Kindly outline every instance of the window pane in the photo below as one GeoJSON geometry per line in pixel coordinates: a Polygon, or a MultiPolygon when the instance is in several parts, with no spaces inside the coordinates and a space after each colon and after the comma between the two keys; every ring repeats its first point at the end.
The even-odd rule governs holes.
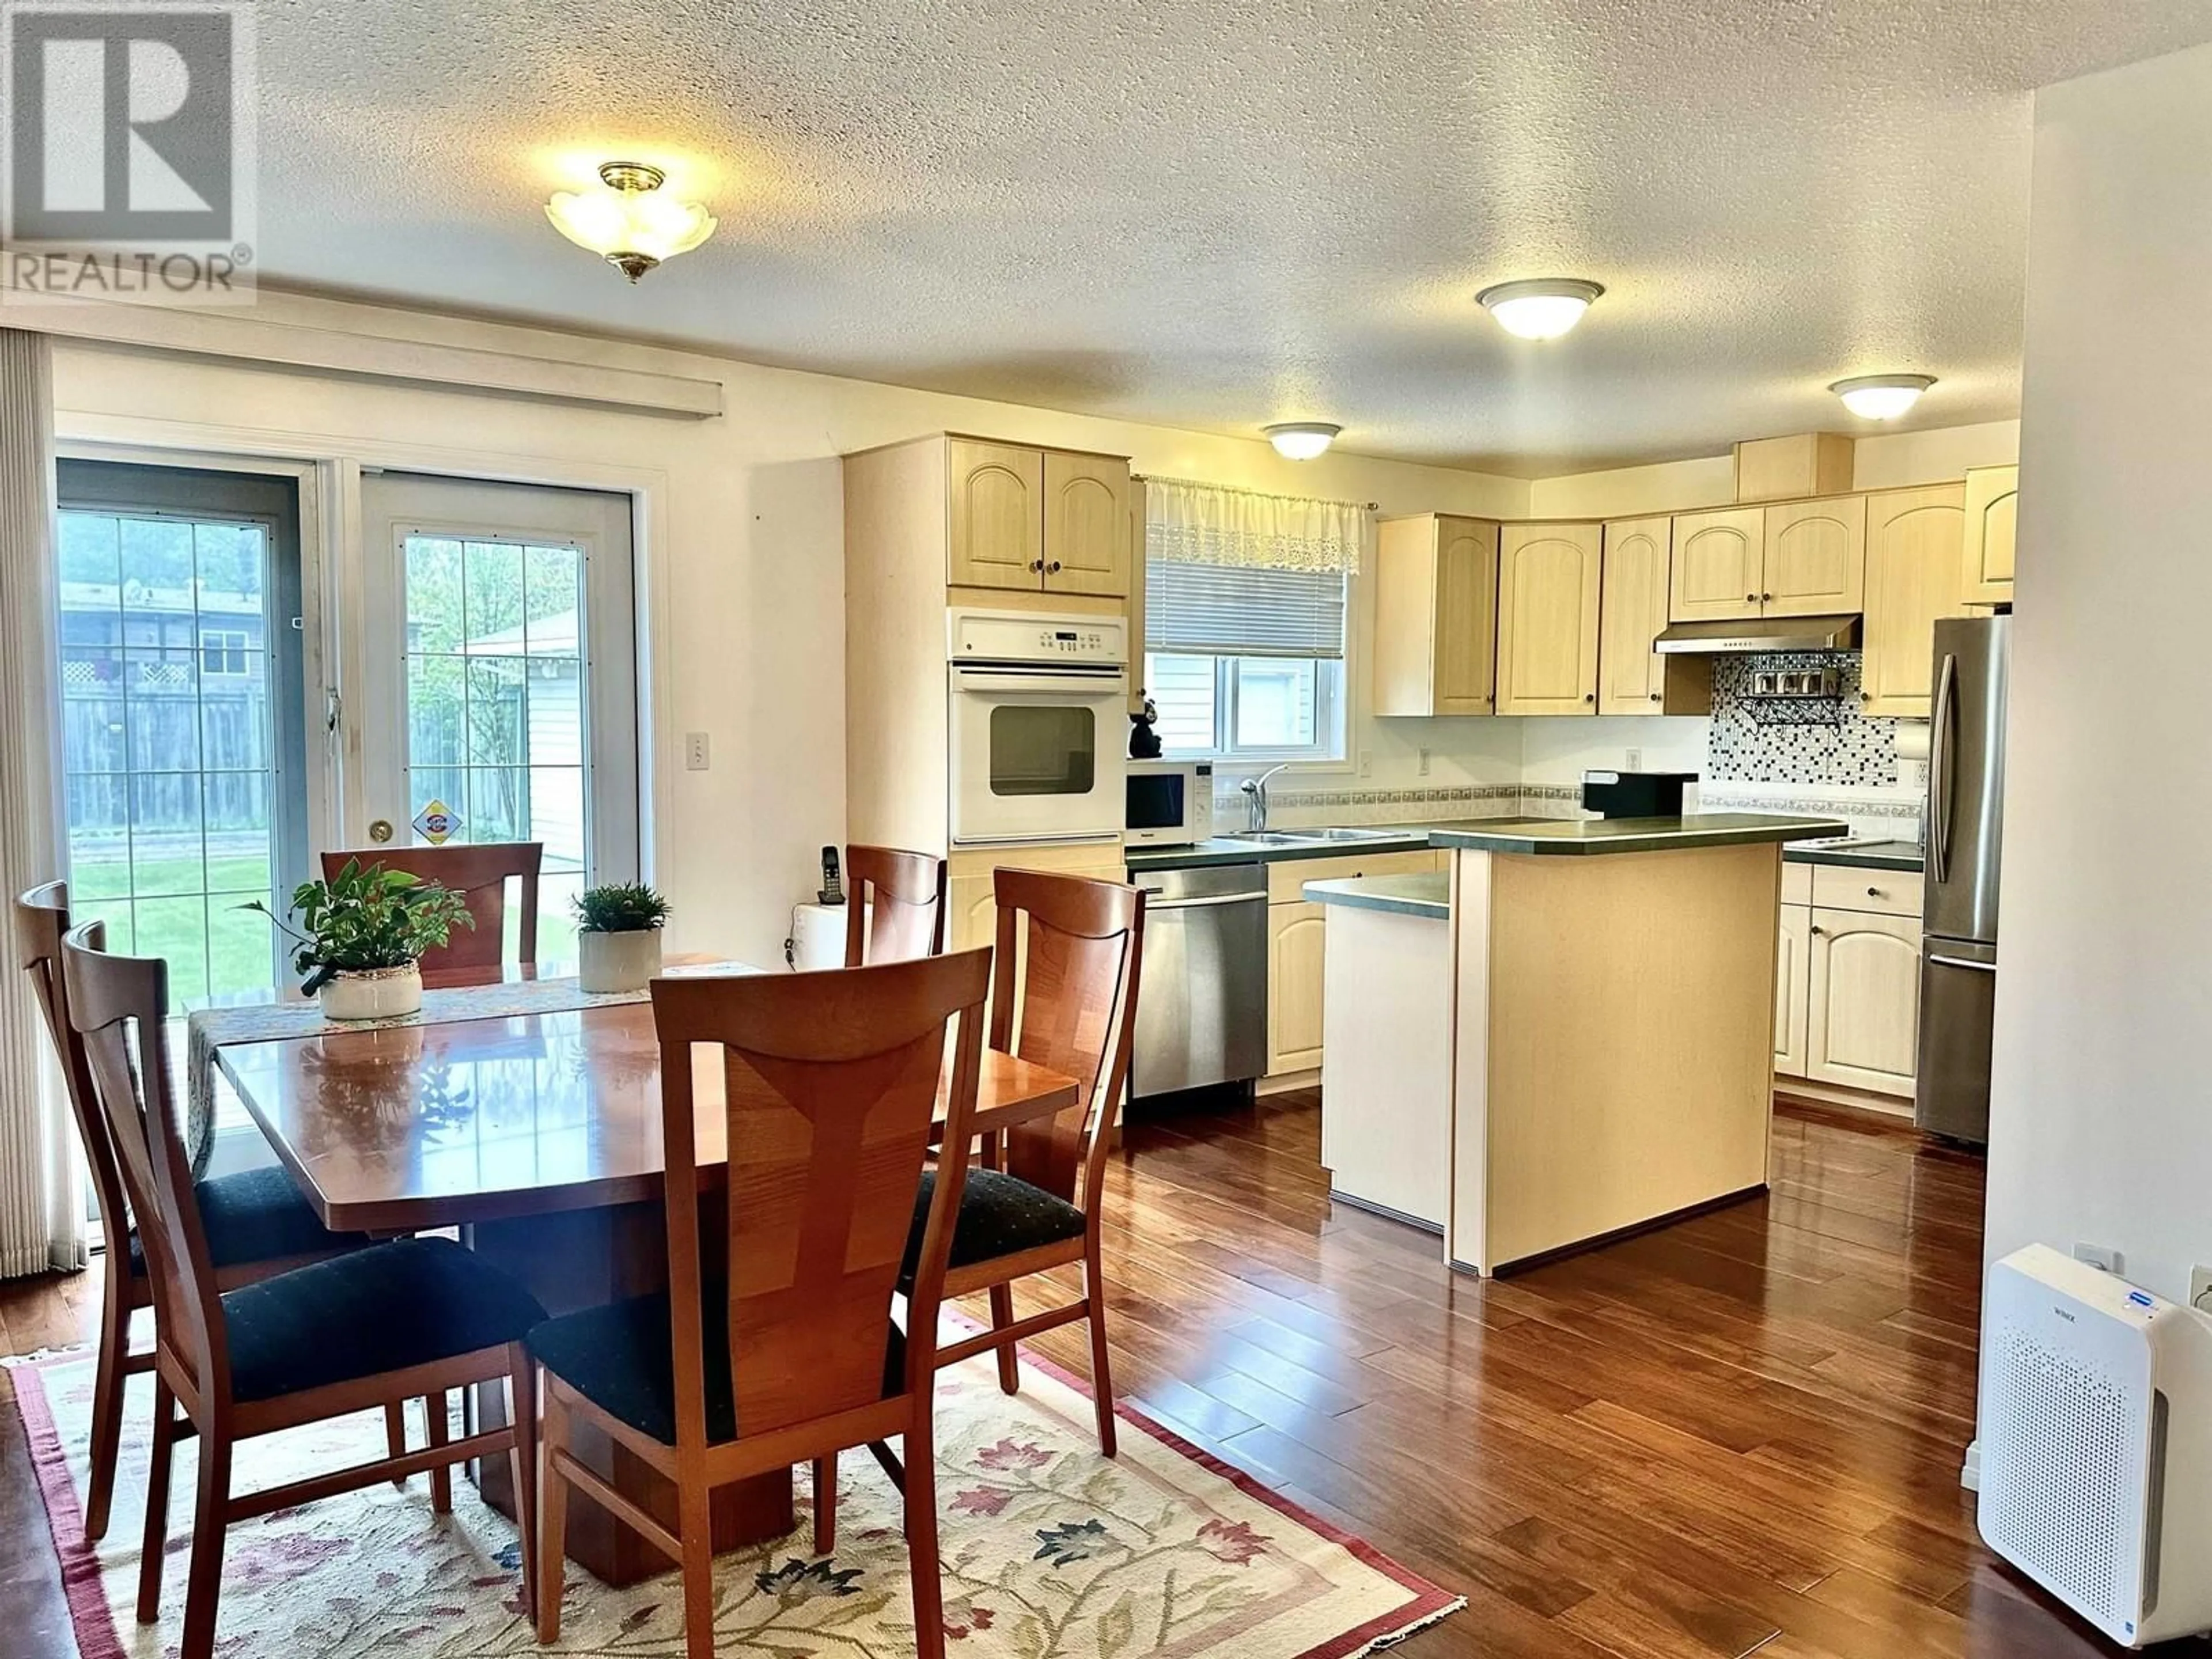
{"type": "Polygon", "coordinates": [[[1147,654],[1145,667],[1146,694],[1154,701],[1159,717],[1156,729],[1166,750],[1174,752],[1212,752],[1216,748],[1216,659],[1209,656],[1147,654]]]}
{"type": "Polygon", "coordinates": [[[1314,661],[1273,658],[1243,658],[1232,665],[1237,682],[1235,744],[1241,749],[1314,748],[1320,728],[1319,690],[1320,665],[1314,661]]]}

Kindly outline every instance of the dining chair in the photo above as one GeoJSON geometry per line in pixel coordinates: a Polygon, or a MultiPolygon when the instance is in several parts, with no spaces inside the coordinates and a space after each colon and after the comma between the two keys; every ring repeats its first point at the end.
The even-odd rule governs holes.
{"type": "MultiPolygon", "coordinates": [[[[1101,1225],[1103,1186],[1128,1066],[1141,968],[1145,896],[1135,887],[1091,878],[1002,868],[994,873],[998,919],[990,1047],[1077,1079],[1082,1089],[1075,1106],[986,1139],[982,1166],[969,1170],[959,1206],[943,1295],[954,1298],[988,1291],[992,1328],[939,1349],[940,1367],[994,1351],[1002,1390],[1018,1391],[1018,1343],[1067,1323],[1089,1322],[1093,1395],[1100,1449],[1109,1457],[1116,1451],[1115,1421],[1106,1338],[1101,1225]],[[1015,1281],[1079,1261],[1085,1290],[1080,1298],[1016,1322],[1012,1291],[1015,1281]],[[1015,991],[1018,937],[1024,943],[1018,1004],[1015,991]]],[[[924,1213],[932,1211],[932,1177],[924,1177],[908,1250],[919,1249],[924,1213]]],[[[939,1172],[957,1165],[950,1149],[966,1145],[948,1136],[939,1172]]]]}
{"type": "MultiPolygon", "coordinates": [[[[522,1336],[544,1318],[544,1309],[525,1288],[450,1239],[413,1237],[369,1246],[226,1291],[220,1286],[161,1043],[168,988],[164,961],[107,954],[101,921],[74,927],[60,943],[68,1006],[126,1198],[137,1218],[155,1302],[155,1407],[137,1610],[141,1625],[157,1620],[167,1544],[170,1470],[175,1441],[188,1432],[198,1439],[197,1494],[179,1659],[210,1659],[213,1651],[228,1526],[392,1479],[504,1451],[513,1459],[522,1537],[530,1538],[535,1508],[535,1392],[522,1336]],[[244,1439],[364,1411],[445,1391],[508,1377],[511,1425],[450,1441],[437,1424],[427,1447],[243,1495],[232,1492],[233,1450],[244,1439]]],[[[526,1547],[522,1580],[526,1605],[532,1581],[526,1547]]]]}
{"type": "MultiPolygon", "coordinates": [[[[128,1376],[154,1369],[154,1351],[130,1349],[132,1315],[155,1304],[143,1243],[132,1229],[120,1170],[93,1089],[82,1040],[70,1024],[68,993],[60,965],[60,945],[71,926],[67,884],[56,882],[27,890],[15,901],[15,923],[21,965],[29,976],[53,1049],[83,1152],[104,1232],[102,1310],[96,1352],[90,1445],[90,1474],[82,1520],[88,1544],[106,1535],[115,1486],[128,1376]]],[[[195,1188],[217,1287],[226,1291],[374,1243],[367,1235],[328,1231],[283,1170],[272,1165],[204,1179],[195,1188]]],[[[404,1419],[396,1407],[387,1416],[387,1442],[393,1456],[404,1450],[404,1419]]]]}
{"type": "Polygon", "coordinates": [[[364,848],[322,852],[320,862],[325,880],[334,880],[349,860],[358,860],[364,869],[374,865],[436,882],[464,896],[475,923],[473,929],[455,928],[447,945],[424,952],[420,964],[426,975],[445,970],[499,967],[503,962],[507,880],[520,879],[519,963],[536,965],[543,845],[523,842],[364,848]]]}
{"type": "Polygon", "coordinates": [[[836,1452],[867,1444],[892,1476],[902,1496],[920,1655],[942,1659],[944,1641],[932,1435],[936,1320],[962,1176],[951,1170],[925,1227],[902,1334],[891,1316],[945,1067],[947,1022],[955,1024],[945,1133],[965,1146],[977,1093],[989,949],[899,963],[784,976],[654,980],[652,988],[661,1063],[669,1285],[665,1293],[568,1315],[532,1331],[527,1346],[545,1370],[537,1635],[550,1644],[561,1632],[567,1498],[576,1488],[681,1565],[687,1655],[708,1659],[715,1645],[710,1494],[727,1483],[811,1461],[817,1482],[817,1553],[828,1553],[836,1452]],[[665,1477],[677,1489],[678,1525],[672,1532],[617,1493],[574,1455],[577,1424],[599,1431],[665,1477]],[[720,1114],[726,1152],[726,1234],[710,1252],[701,1240],[702,1172],[692,1150],[698,1110],[720,1114]],[[695,1094],[694,1044],[721,1048],[717,1085],[695,1094]],[[902,1461],[887,1449],[902,1436],[902,1461]]]}
{"type": "Polygon", "coordinates": [[[943,954],[945,944],[947,921],[947,863],[932,855],[889,848],[855,844],[847,848],[846,871],[849,886],[845,965],[850,968],[943,954]]]}

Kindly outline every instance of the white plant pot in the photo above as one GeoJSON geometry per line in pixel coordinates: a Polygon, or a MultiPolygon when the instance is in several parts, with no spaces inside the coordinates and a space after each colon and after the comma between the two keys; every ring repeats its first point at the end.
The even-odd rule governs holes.
{"type": "Polygon", "coordinates": [[[402,1017],[420,1012],[423,987],[417,963],[399,967],[357,972],[343,971],[324,986],[318,995],[324,1017],[333,1021],[368,1020],[402,1017]]]}
{"type": "Polygon", "coordinates": [[[643,990],[659,972],[662,965],[661,932],[656,928],[620,932],[583,931],[578,934],[580,989],[588,994],[620,994],[643,990]]]}

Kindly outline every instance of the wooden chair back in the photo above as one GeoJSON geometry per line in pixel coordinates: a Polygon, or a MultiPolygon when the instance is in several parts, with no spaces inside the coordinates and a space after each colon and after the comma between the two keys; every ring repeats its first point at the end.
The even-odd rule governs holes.
{"type": "Polygon", "coordinates": [[[987,948],[902,963],[792,975],[656,979],[652,988],[661,1064],[678,1449],[690,1452],[706,1444],[698,1165],[696,1161],[693,1044],[720,1045],[726,1127],[728,1353],[712,1357],[732,1377],[739,1436],[754,1436],[933,1386],[934,1330],[965,1169],[955,1159],[940,1173],[908,1304],[908,1331],[928,1335],[908,1344],[903,1387],[885,1387],[891,1312],[945,1065],[947,1022],[957,1022],[946,1119],[947,1144],[966,1144],[977,1091],[991,951],[987,948]]]}
{"type": "Polygon", "coordinates": [[[1134,886],[1073,876],[1002,868],[994,872],[998,923],[990,1046],[1078,1079],[1084,1091],[1077,1105],[1044,1119],[1017,1126],[1007,1134],[1005,1163],[1009,1172],[1092,1213],[1099,1200],[1115,1115],[1129,1067],[1141,963],[1145,895],[1134,886]],[[1017,960],[1021,963],[1021,995],[1015,988],[1017,960]]]}
{"type": "Polygon", "coordinates": [[[473,929],[455,928],[446,947],[425,952],[421,965],[424,972],[499,967],[503,958],[507,880],[520,879],[519,962],[536,965],[543,845],[538,842],[324,851],[319,857],[325,880],[334,879],[349,860],[358,860],[364,869],[374,864],[436,882],[464,896],[476,925],[473,929]]]}
{"type": "Polygon", "coordinates": [[[111,1251],[123,1248],[130,1225],[128,1200],[91,1078],[83,1041],[70,1022],[68,994],[61,963],[61,940],[71,927],[66,884],[56,882],[27,890],[15,900],[15,920],[20,963],[28,977],[54,1048],[111,1251]]]}
{"type": "Polygon", "coordinates": [[[894,848],[855,844],[847,848],[848,920],[845,964],[848,968],[898,962],[944,953],[947,921],[947,863],[931,855],[894,848]]]}
{"type": "Polygon", "coordinates": [[[168,995],[165,962],[106,953],[104,924],[94,921],[75,927],[62,938],[61,955],[70,1020],[82,1042],[90,1079],[125,1194],[131,1207],[152,1285],[157,1318],[157,1346],[179,1359],[195,1389],[228,1398],[228,1360],[219,1294],[194,1191],[183,1121],[173,1090],[161,1036],[168,995]]]}

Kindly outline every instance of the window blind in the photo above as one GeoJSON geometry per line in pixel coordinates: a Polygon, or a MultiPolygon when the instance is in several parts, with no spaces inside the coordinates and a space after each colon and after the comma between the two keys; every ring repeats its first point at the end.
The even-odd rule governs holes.
{"type": "Polygon", "coordinates": [[[1155,653],[1224,656],[1269,656],[1341,659],[1346,629],[1346,579],[1342,572],[1286,570],[1154,560],[1147,561],[1146,574],[1146,647],[1155,653]]]}

